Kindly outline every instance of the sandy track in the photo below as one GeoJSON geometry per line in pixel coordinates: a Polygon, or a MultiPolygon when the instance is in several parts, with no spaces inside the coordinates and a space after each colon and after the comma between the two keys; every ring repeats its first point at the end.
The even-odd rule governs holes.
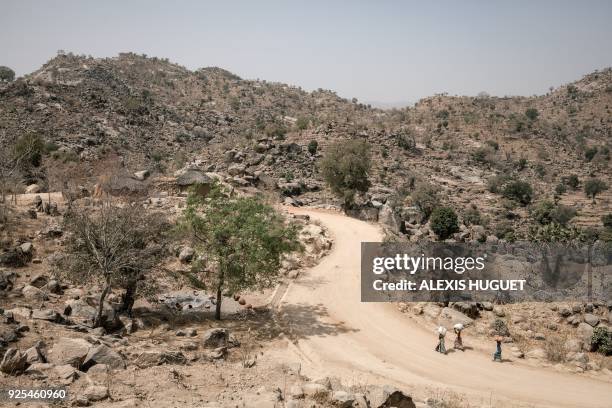
{"type": "Polygon", "coordinates": [[[335,213],[304,209],[290,209],[291,212],[307,214],[323,223],[334,236],[334,249],[322,262],[288,287],[279,307],[289,327],[289,335],[297,339],[296,350],[306,362],[304,369],[308,375],[334,375],[360,383],[389,383],[414,389],[433,388],[446,388],[468,395],[473,402],[504,401],[501,405],[560,407],[612,407],[612,384],[576,375],[555,372],[550,369],[533,368],[517,362],[493,363],[488,353],[472,350],[462,353],[452,353],[446,356],[433,352],[437,337],[403,316],[392,304],[360,303],[360,241],[381,241],[381,231],[376,226],[335,213]]]}

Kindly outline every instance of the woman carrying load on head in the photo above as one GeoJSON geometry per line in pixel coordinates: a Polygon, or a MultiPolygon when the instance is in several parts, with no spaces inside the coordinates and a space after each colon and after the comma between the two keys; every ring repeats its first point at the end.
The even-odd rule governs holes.
{"type": "Polygon", "coordinates": [[[437,330],[438,334],[438,345],[436,346],[435,351],[445,354],[446,354],[446,351],[444,339],[446,334],[447,329],[442,326],[439,326],[437,330]]]}
{"type": "Polygon", "coordinates": [[[464,328],[463,324],[459,323],[455,324],[453,328],[456,335],[456,338],[454,342],[454,349],[464,351],[464,347],[462,341],[461,333],[464,328]]]}

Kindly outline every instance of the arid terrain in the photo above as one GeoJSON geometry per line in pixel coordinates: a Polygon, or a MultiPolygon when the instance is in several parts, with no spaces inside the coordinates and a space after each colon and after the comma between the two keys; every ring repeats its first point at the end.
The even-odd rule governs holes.
{"type": "Polygon", "coordinates": [[[168,61],[129,53],[102,59],[61,53],[38,70],[14,81],[0,82],[0,128],[2,207],[0,272],[0,388],[68,386],[69,398],[56,406],[133,407],[420,407],[443,408],[490,407],[612,407],[612,357],[601,350],[610,337],[612,305],[609,301],[499,304],[484,302],[418,303],[360,303],[360,242],[398,241],[501,242],[522,241],[609,244],[612,240],[612,201],[610,151],[612,140],[612,69],[607,68],[533,97],[453,96],[435,95],[403,109],[381,110],[321,89],[310,93],[286,84],[246,80],[217,67],[191,71],[168,61]],[[283,252],[278,277],[249,289],[220,291],[223,320],[213,319],[218,296],[208,276],[219,265],[182,228],[197,197],[206,195],[219,184],[234,197],[257,197],[257,203],[276,209],[286,224],[297,226],[300,249],[283,252]],[[134,208],[166,222],[163,243],[132,305],[124,309],[131,282],[118,281],[105,292],[104,281],[87,274],[71,276],[61,260],[76,258],[78,226],[70,223],[71,210],[102,217],[109,202],[120,208],[134,208]],[[366,145],[367,181],[347,192],[335,187],[325,170],[339,145],[354,142],[366,145]],[[439,324],[451,328],[457,322],[464,324],[465,351],[453,350],[451,334],[447,335],[448,355],[434,352],[439,324]],[[440,207],[453,214],[451,226],[439,226],[434,215],[440,207]],[[503,336],[504,362],[492,362],[496,336],[503,336]],[[96,324],[99,305],[106,324],[96,324]]]}

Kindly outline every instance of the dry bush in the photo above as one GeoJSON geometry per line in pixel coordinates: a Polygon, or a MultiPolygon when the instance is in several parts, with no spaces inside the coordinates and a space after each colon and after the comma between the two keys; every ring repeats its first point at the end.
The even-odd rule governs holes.
{"type": "Polygon", "coordinates": [[[547,355],[547,359],[552,362],[564,362],[566,357],[567,351],[565,347],[566,338],[561,336],[548,336],[545,345],[545,350],[547,355]]]}

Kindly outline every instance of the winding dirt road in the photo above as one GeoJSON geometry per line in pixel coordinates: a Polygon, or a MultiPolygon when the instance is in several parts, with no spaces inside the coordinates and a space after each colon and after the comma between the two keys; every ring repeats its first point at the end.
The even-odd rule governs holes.
{"type": "Polygon", "coordinates": [[[487,402],[487,406],[564,407],[612,407],[612,384],[577,375],[556,372],[549,368],[535,368],[517,362],[495,363],[491,361],[491,356],[483,351],[469,350],[464,353],[451,353],[445,356],[434,352],[436,336],[401,314],[393,304],[360,303],[360,242],[365,241],[382,241],[381,231],[376,226],[335,213],[304,209],[289,209],[294,213],[307,214],[324,224],[334,236],[334,249],[319,264],[289,286],[280,303],[279,309],[284,321],[288,322],[290,338],[296,339],[295,350],[305,362],[303,371],[312,376],[329,375],[352,379],[357,383],[387,383],[413,390],[436,389],[448,389],[468,396],[471,402],[487,402]]]}

